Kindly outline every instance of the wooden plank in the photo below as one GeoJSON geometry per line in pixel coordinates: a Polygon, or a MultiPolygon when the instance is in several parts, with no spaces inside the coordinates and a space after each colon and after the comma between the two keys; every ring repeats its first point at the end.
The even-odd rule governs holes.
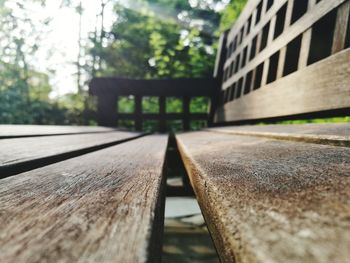
{"type": "Polygon", "coordinates": [[[263,70],[263,72],[261,84],[263,86],[265,86],[267,82],[268,76],[269,71],[270,61],[268,58],[264,63],[263,70]]]}
{"type": "Polygon", "coordinates": [[[303,33],[302,38],[301,48],[300,51],[299,56],[298,69],[302,69],[306,67],[309,55],[311,40],[312,34],[312,30],[311,28],[309,29],[303,33]]]}
{"type": "Polygon", "coordinates": [[[349,233],[350,219],[350,152],[349,148],[250,137],[204,132],[197,132],[178,135],[177,142],[193,187],[222,262],[270,262],[274,263],[281,262],[291,263],[306,262],[333,262],[346,263],[350,257],[350,238],[349,233]]]}
{"type": "Polygon", "coordinates": [[[44,139],[40,137],[30,138],[8,139],[1,140],[0,165],[0,178],[7,177],[22,172],[56,162],[60,161],[93,151],[107,147],[139,137],[141,133],[123,132],[113,132],[109,133],[104,133],[62,136],[51,136],[44,139]]]}
{"type": "Polygon", "coordinates": [[[335,28],[334,37],[333,41],[332,54],[336,53],[344,49],[346,36],[347,28],[350,12],[350,1],[347,1],[340,6],[337,11],[336,27],[335,28]]]}
{"type": "Polygon", "coordinates": [[[287,49],[287,46],[283,47],[280,51],[279,56],[278,66],[277,70],[276,79],[279,79],[283,77],[284,65],[285,65],[287,49]]]}
{"type": "MultiPolygon", "coordinates": [[[[309,55],[310,48],[311,42],[312,32],[312,28],[309,28],[304,32],[302,36],[302,40],[300,52],[299,57],[298,69],[301,69],[307,66],[307,62],[309,55]]],[[[308,3],[308,11],[311,11],[314,7],[316,4],[316,0],[309,0],[308,3]]]]}
{"type": "Polygon", "coordinates": [[[136,96],[135,97],[135,114],[134,112],[135,118],[135,130],[138,131],[142,131],[142,97],[138,95],[136,96]]]}
{"type": "Polygon", "coordinates": [[[183,120],[182,118],[183,123],[183,127],[185,131],[191,130],[190,129],[190,97],[184,96],[182,99],[182,104],[183,120]]]}
{"type": "Polygon", "coordinates": [[[163,165],[167,142],[167,136],[156,135],[147,137],[75,158],[12,177],[0,180],[0,202],[1,206],[0,221],[0,261],[4,263],[20,262],[121,262],[160,262],[161,240],[163,229],[164,178],[162,174],[163,165]]]}
{"type": "Polygon", "coordinates": [[[116,129],[104,127],[77,126],[65,126],[43,125],[0,125],[0,139],[7,138],[29,137],[40,136],[46,136],[74,134],[94,133],[109,132],[116,131],[116,129]]]}
{"type": "Polygon", "coordinates": [[[350,123],[341,123],[337,124],[310,124],[288,125],[271,125],[235,126],[221,127],[206,129],[209,131],[229,134],[242,135],[287,140],[331,145],[338,146],[350,147],[350,123]]]}
{"type": "MultiPolygon", "coordinates": [[[[283,33],[270,44],[268,48],[265,49],[261,52],[244,68],[232,76],[229,80],[224,83],[222,88],[225,89],[227,88],[243,76],[255,68],[264,61],[279,50],[287,45],[291,41],[307,30],[309,28],[322,17],[332,10],[336,8],[347,0],[334,0],[330,1],[322,1],[315,6],[312,11],[308,12],[287,29],[289,30],[285,29],[283,33]]],[[[232,61],[228,60],[225,62],[225,66],[229,65],[232,61]]],[[[256,32],[261,32],[261,28],[256,32]]]]}
{"type": "Polygon", "coordinates": [[[93,78],[89,85],[89,93],[98,97],[109,96],[127,96],[131,95],[150,96],[168,96],[172,97],[187,96],[212,96],[214,89],[213,89],[217,84],[215,78],[190,78],[168,79],[155,79],[151,80],[141,79],[133,79],[121,78],[105,77],[103,78],[93,78]]]}
{"type": "Polygon", "coordinates": [[[97,119],[98,125],[103,126],[114,127],[118,126],[118,122],[114,120],[114,116],[117,116],[118,112],[118,95],[116,94],[103,94],[99,96],[98,95],[97,102],[98,100],[97,111],[97,119]]]}
{"type": "Polygon", "coordinates": [[[291,74],[240,98],[226,104],[218,109],[216,113],[215,120],[217,123],[230,121],[251,120],[266,118],[286,116],[330,110],[350,108],[350,69],[349,65],[350,57],[350,49],[347,49],[317,63],[291,74]]]}
{"type": "Polygon", "coordinates": [[[159,97],[159,118],[160,116],[159,125],[159,131],[162,132],[166,132],[166,98],[164,96],[160,96],[162,97],[159,97]]]}
{"type": "MultiPolygon", "coordinates": [[[[141,115],[143,120],[163,120],[161,119],[168,120],[177,120],[185,118],[185,114],[183,113],[166,113],[163,115],[156,113],[144,113],[141,115]]],[[[208,113],[189,113],[187,117],[191,120],[197,120],[201,119],[205,120],[208,119],[208,113]]],[[[131,113],[122,113],[118,115],[118,119],[128,120],[133,119],[137,116],[136,115],[131,113]]]]}
{"type": "MultiPolygon", "coordinates": [[[[239,33],[239,29],[248,21],[249,17],[253,14],[254,18],[252,21],[252,25],[250,33],[243,41],[241,47],[242,47],[251,42],[252,38],[256,35],[256,33],[261,31],[266,22],[270,20],[276,13],[288,0],[283,0],[275,1],[274,5],[262,16],[260,21],[256,26],[254,23],[256,18],[254,13],[260,1],[258,0],[249,0],[243,10],[239,17],[231,29],[228,35],[228,42],[233,41],[234,37],[239,33]]],[[[234,54],[237,54],[242,50],[238,49],[240,50],[234,54]]]]}

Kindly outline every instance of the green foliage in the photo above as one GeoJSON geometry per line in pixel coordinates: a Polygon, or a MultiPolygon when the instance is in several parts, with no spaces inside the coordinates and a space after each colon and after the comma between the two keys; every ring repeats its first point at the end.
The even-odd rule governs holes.
{"type": "Polygon", "coordinates": [[[159,98],[157,97],[143,97],[142,100],[142,109],[143,113],[159,113],[159,98]]]}
{"type": "Polygon", "coordinates": [[[118,99],[117,107],[118,112],[123,113],[133,113],[135,110],[135,103],[134,96],[120,96],[118,99]]]}
{"type": "Polygon", "coordinates": [[[166,100],[166,113],[181,113],[182,111],[183,104],[181,99],[176,97],[167,97],[166,100]]]}
{"type": "Polygon", "coordinates": [[[207,121],[203,120],[192,120],[194,121],[190,121],[190,130],[199,130],[207,127],[207,121]]]}
{"type": "Polygon", "coordinates": [[[248,0],[232,0],[225,9],[221,16],[220,27],[219,26],[220,32],[222,32],[232,27],[232,26],[239,16],[245,5],[247,1],[248,0]]]}
{"type": "Polygon", "coordinates": [[[209,98],[207,97],[195,97],[191,99],[190,104],[190,112],[193,113],[207,113],[209,110],[209,98]]]}
{"type": "MultiPolygon", "coordinates": [[[[25,7],[25,0],[16,1],[17,9],[13,11],[11,5],[4,5],[10,1],[2,0],[0,3],[0,104],[0,123],[15,124],[84,124],[83,117],[84,104],[81,103],[83,96],[75,94],[69,94],[57,100],[50,100],[49,95],[52,90],[48,75],[39,72],[35,70],[34,65],[35,57],[40,47],[44,30],[48,27],[50,21],[49,17],[42,20],[41,26],[34,24],[30,12],[25,7]]],[[[32,0],[32,4],[36,2],[45,6],[45,1],[39,0],[32,0]]]]}
{"type": "Polygon", "coordinates": [[[101,68],[96,72],[97,76],[120,76],[136,78],[159,78],[198,77],[211,76],[215,57],[213,46],[217,39],[213,37],[213,33],[205,34],[203,29],[208,29],[207,24],[218,26],[220,14],[209,8],[192,8],[187,0],[137,0],[132,3],[130,8],[116,4],[115,9],[117,19],[110,32],[105,32],[103,43],[97,43],[98,39],[91,37],[94,46],[90,51],[91,61],[97,55],[101,61],[101,68]],[[190,26],[192,19],[205,19],[201,30],[194,26],[190,26]],[[184,22],[177,19],[182,15],[184,22]]]}

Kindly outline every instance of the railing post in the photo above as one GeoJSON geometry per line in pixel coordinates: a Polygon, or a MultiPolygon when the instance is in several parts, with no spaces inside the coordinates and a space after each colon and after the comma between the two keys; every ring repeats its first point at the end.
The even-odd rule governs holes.
{"type": "Polygon", "coordinates": [[[117,109],[116,111],[117,103],[116,96],[109,94],[98,95],[98,108],[97,117],[98,125],[101,126],[113,127],[117,126],[118,121],[116,115],[117,109]]]}
{"type": "Polygon", "coordinates": [[[136,131],[142,131],[142,97],[138,95],[136,95],[135,98],[135,113],[134,111],[135,120],[134,118],[135,123],[135,127],[136,131]]]}
{"type": "Polygon", "coordinates": [[[183,127],[185,131],[191,130],[190,129],[190,120],[189,116],[190,112],[190,97],[185,96],[184,98],[183,96],[183,104],[182,102],[183,108],[183,127]]]}
{"type": "Polygon", "coordinates": [[[166,98],[164,96],[160,96],[159,99],[159,113],[160,117],[159,124],[159,131],[161,132],[165,132],[166,130],[166,98]]]}

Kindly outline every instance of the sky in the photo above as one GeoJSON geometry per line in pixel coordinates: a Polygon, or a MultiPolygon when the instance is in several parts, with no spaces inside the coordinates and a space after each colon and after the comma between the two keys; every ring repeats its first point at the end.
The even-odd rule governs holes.
{"type": "MultiPolygon", "coordinates": [[[[38,22],[48,17],[52,18],[47,31],[45,31],[39,50],[36,54],[35,59],[35,70],[49,74],[50,78],[50,83],[53,87],[53,91],[50,95],[51,98],[57,98],[71,92],[77,92],[76,77],[76,67],[73,63],[76,61],[78,52],[78,41],[79,17],[73,8],[61,7],[62,0],[48,0],[45,7],[38,4],[31,4],[25,7],[30,12],[31,18],[38,22]]],[[[99,1],[82,1],[84,12],[82,26],[82,33],[83,39],[87,38],[89,32],[93,32],[95,27],[96,14],[100,12],[99,1]]],[[[110,3],[106,8],[105,17],[105,25],[107,29],[112,25],[114,17],[112,14],[113,7],[110,3]]],[[[11,6],[16,9],[15,5],[11,6]]]]}

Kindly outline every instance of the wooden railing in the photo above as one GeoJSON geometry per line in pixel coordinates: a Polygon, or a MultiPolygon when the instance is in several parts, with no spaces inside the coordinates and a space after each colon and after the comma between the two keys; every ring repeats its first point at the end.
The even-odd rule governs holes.
{"type": "Polygon", "coordinates": [[[198,97],[207,97],[210,99],[215,97],[213,88],[218,85],[214,79],[184,79],[162,80],[137,80],[117,78],[95,78],[90,84],[90,94],[98,97],[98,102],[97,121],[100,126],[118,127],[121,120],[128,120],[133,121],[134,129],[138,131],[143,130],[143,123],[150,120],[158,123],[157,131],[164,132],[171,129],[167,123],[169,121],[180,121],[183,130],[190,130],[191,121],[202,121],[209,122],[210,112],[198,113],[194,113],[190,111],[190,107],[191,99],[198,97]],[[133,96],[134,104],[134,112],[130,113],[126,113],[118,112],[118,99],[122,96],[133,96]],[[155,113],[146,113],[142,108],[142,99],[146,97],[156,97],[159,104],[159,111],[155,113]],[[166,112],[166,99],[175,97],[182,101],[182,110],[178,113],[166,112]]]}
{"type": "Polygon", "coordinates": [[[288,116],[302,116],[306,114],[322,113],[349,114],[350,102],[350,29],[349,15],[350,0],[250,0],[238,20],[231,29],[222,36],[221,43],[221,52],[218,56],[216,72],[223,72],[219,106],[216,112],[215,119],[216,123],[238,122],[250,120],[260,120],[288,116]]]}

